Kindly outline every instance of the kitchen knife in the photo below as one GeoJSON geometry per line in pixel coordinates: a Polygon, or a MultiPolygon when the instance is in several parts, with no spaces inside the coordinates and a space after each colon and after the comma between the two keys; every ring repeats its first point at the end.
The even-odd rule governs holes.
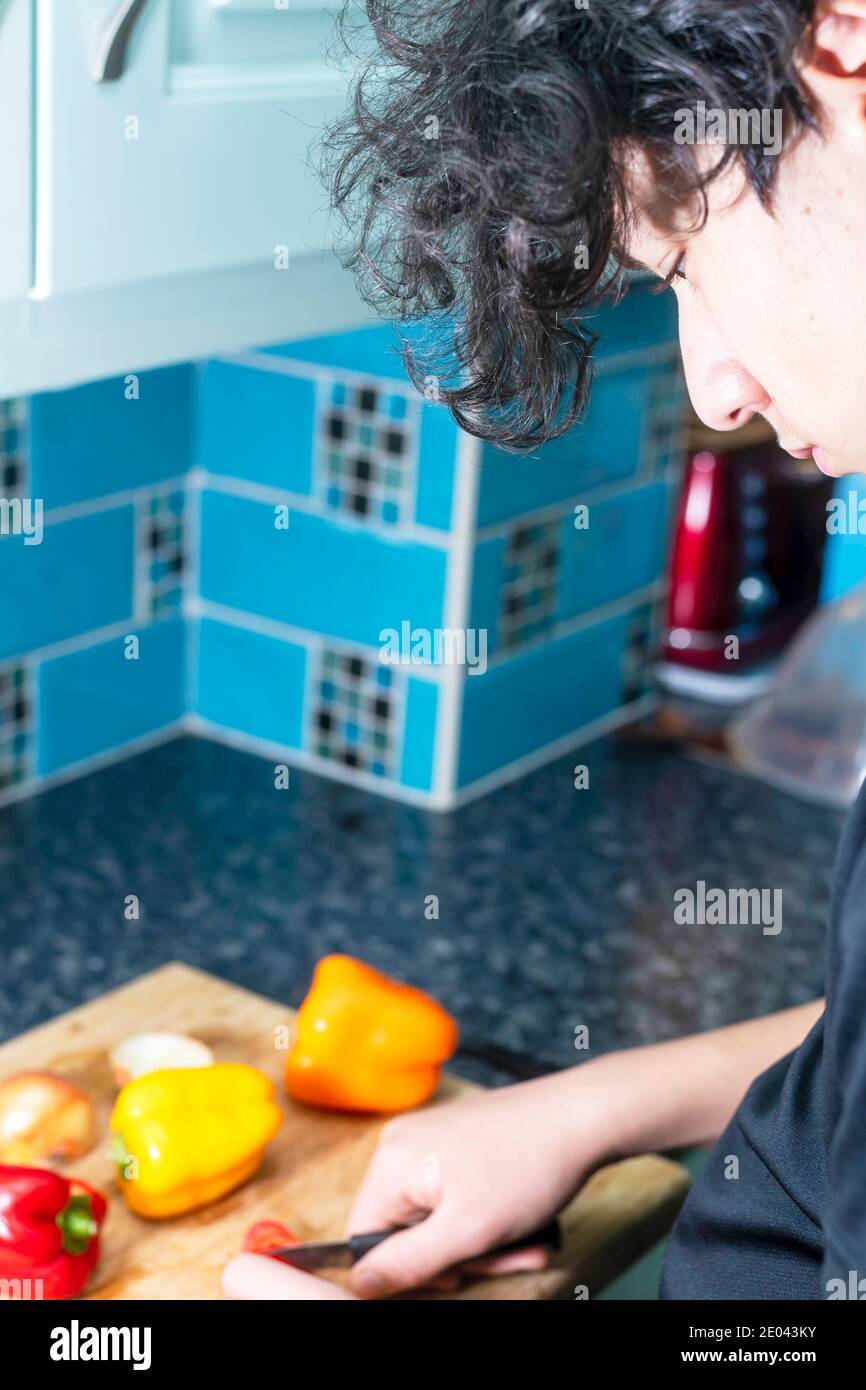
{"type": "MultiPolygon", "coordinates": [[[[302,1243],[265,1252],[268,1256],[304,1270],[323,1268],[345,1268],[353,1265],[371,1250],[407,1226],[402,1226],[369,1233],[356,1234],[345,1240],[328,1242],[302,1243]]],[[[536,1231],[491,1251],[481,1253],[465,1260],[486,1258],[511,1253],[530,1246],[542,1245],[557,1251],[561,1246],[561,1231],[558,1221],[554,1220],[536,1231]]]]}

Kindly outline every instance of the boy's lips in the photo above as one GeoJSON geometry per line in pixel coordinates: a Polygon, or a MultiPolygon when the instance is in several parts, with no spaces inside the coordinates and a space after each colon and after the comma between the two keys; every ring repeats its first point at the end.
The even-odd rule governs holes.
{"type": "Polygon", "coordinates": [[[819,446],[814,446],[812,452],[812,456],[816,465],[821,472],[830,477],[834,476],[829,458],[825,451],[819,446]]]}
{"type": "Polygon", "coordinates": [[[829,459],[825,451],[819,445],[810,445],[799,448],[793,448],[785,445],[781,445],[790,456],[800,460],[812,458],[819,470],[829,475],[831,470],[829,459]]]}

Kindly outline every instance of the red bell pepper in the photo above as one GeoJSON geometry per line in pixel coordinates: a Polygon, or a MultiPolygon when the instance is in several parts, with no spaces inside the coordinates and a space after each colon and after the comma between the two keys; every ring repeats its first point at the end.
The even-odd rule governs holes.
{"type": "Polygon", "coordinates": [[[242,1249],[247,1252],[266,1254],[273,1250],[282,1248],[299,1243],[299,1238],[290,1231],[283,1223],[273,1220],[262,1220],[250,1227],[246,1234],[242,1249]]]}
{"type": "Polygon", "coordinates": [[[67,1178],[52,1171],[30,1167],[0,1165],[0,1279],[22,1281],[34,1297],[53,1299],[69,1298],[80,1292],[99,1257],[99,1229],[108,1205],[102,1194],[79,1180],[67,1178]]]}

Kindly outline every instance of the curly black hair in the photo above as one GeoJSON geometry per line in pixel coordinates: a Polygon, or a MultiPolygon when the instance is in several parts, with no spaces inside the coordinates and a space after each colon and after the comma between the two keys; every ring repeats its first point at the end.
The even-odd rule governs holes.
{"type": "Polygon", "coordinates": [[[660,202],[698,198],[706,216],[706,182],[734,159],[768,207],[776,160],[756,143],[722,147],[714,170],[699,172],[691,146],[674,142],[675,112],[704,100],[708,108],[782,110],[787,133],[818,125],[797,67],[812,34],[813,0],[365,0],[366,18],[351,0],[340,18],[340,34],[353,56],[352,98],[344,116],[326,132],[323,167],[333,203],[347,223],[351,241],[343,254],[368,302],[390,319],[445,323],[448,333],[425,332],[403,352],[407,370],[418,389],[431,381],[461,427],[510,450],[530,448],[570,428],[583,411],[589,391],[594,333],[576,317],[619,293],[622,276],[610,272],[622,259],[627,214],[623,155],[633,147],[646,152],[660,202]]]}

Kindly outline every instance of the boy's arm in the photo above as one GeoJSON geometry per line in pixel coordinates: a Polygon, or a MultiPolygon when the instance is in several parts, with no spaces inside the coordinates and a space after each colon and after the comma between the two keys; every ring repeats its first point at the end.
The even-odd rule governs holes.
{"type": "Polygon", "coordinates": [[[659,1044],[626,1050],[601,1057],[588,1065],[600,1096],[610,1142],[610,1158],[652,1150],[704,1144],[718,1139],[755,1077],[800,1044],[823,1012],[823,998],[757,1019],[659,1044]]]}

